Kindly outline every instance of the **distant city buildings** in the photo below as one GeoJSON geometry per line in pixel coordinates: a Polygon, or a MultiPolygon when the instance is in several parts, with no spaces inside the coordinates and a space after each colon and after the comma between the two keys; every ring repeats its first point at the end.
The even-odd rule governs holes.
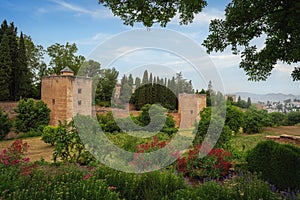
{"type": "Polygon", "coordinates": [[[300,100],[298,99],[293,99],[295,100],[289,99],[287,99],[287,100],[275,102],[270,101],[264,102],[257,102],[264,107],[262,108],[268,111],[268,113],[277,112],[286,113],[300,111],[300,100]]]}

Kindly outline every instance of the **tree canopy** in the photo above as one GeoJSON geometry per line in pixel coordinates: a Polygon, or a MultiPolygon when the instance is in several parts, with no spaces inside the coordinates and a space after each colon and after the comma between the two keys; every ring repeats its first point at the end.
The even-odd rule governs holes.
{"type": "MultiPolygon", "coordinates": [[[[275,65],[279,62],[290,64],[300,62],[300,50],[299,46],[300,40],[300,2],[292,0],[263,0],[232,0],[227,6],[225,10],[225,19],[216,19],[211,21],[209,29],[210,35],[204,40],[203,44],[207,49],[208,54],[214,51],[223,51],[230,46],[233,54],[237,54],[241,53],[242,60],[239,68],[243,68],[250,80],[256,81],[265,80],[269,77],[275,65]],[[258,38],[264,40],[264,47],[261,48],[252,43],[258,38]]],[[[124,24],[133,26],[137,22],[141,22],[147,27],[151,27],[154,23],[158,23],[164,28],[170,20],[179,14],[180,24],[185,24],[192,23],[196,13],[200,13],[207,4],[205,0],[195,0],[191,1],[187,0],[126,0],[122,1],[108,0],[99,0],[99,4],[102,4],[110,9],[114,15],[119,16],[124,22],[124,24]]],[[[300,80],[300,68],[296,66],[291,75],[294,81],[300,80]]]]}
{"type": "Polygon", "coordinates": [[[162,26],[165,27],[168,22],[178,13],[180,20],[180,24],[187,24],[192,22],[194,18],[194,15],[202,11],[202,10],[208,3],[204,0],[149,0],[125,0],[121,1],[109,0],[99,0],[99,4],[103,4],[106,8],[107,7],[112,11],[114,15],[119,16],[124,22],[124,24],[133,26],[135,22],[140,22],[147,27],[151,27],[154,23],[158,23],[162,26]]]}
{"type": "MultiPolygon", "coordinates": [[[[300,62],[300,50],[299,46],[300,40],[300,2],[291,0],[282,1],[280,0],[267,0],[263,1],[257,0],[234,0],[228,4],[225,10],[225,19],[216,19],[211,21],[209,29],[210,33],[203,45],[207,48],[207,52],[218,51],[224,51],[229,45],[233,54],[241,53],[242,59],[240,67],[244,69],[250,80],[258,81],[267,79],[275,65],[280,61],[289,64],[300,62]],[[261,50],[253,43],[256,38],[264,39],[264,46],[261,50]]],[[[300,80],[300,68],[296,67],[291,75],[294,80],[300,80]]]]}

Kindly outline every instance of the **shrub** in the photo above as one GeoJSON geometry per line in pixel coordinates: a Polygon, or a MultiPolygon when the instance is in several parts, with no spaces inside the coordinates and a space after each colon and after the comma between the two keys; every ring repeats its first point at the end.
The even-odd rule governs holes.
{"type": "Polygon", "coordinates": [[[54,146],[56,140],[59,135],[58,136],[59,132],[58,129],[60,128],[52,126],[51,126],[48,126],[44,127],[42,134],[42,139],[45,143],[50,144],[53,146],[54,146]]]}
{"type": "Polygon", "coordinates": [[[291,112],[287,114],[286,124],[292,126],[297,124],[300,123],[300,112],[291,112]]]}
{"type": "Polygon", "coordinates": [[[246,160],[248,163],[248,168],[252,171],[261,172],[264,179],[275,185],[281,189],[292,188],[300,188],[300,148],[293,146],[285,144],[279,144],[272,141],[266,141],[260,143],[253,149],[247,154],[246,160]]]}
{"type": "Polygon", "coordinates": [[[286,120],[286,115],[282,113],[278,112],[273,112],[269,114],[273,126],[279,126],[284,125],[284,123],[286,120]]]}
{"type": "Polygon", "coordinates": [[[196,134],[194,141],[193,140],[193,145],[196,146],[200,143],[202,143],[208,132],[208,129],[210,134],[208,136],[210,140],[217,140],[217,142],[215,146],[217,148],[222,147],[227,148],[228,143],[232,137],[232,130],[226,125],[224,125],[222,118],[218,114],[211,116],[211,108],[209,107],[210,108],[206,108],[200,113],[201,119],[199,122],[198,129],[197,129],[195,134],[196,134]],[[220,133],[220,135],[214,134],[215,133],[220,133]],[[219,138],[213,138],[217,136],[219,138]]]}
{"type": "Polygon", "coordinates": [[[244,122],[244,114],[242,110],[236,106],[231,105],[227,105],[226,112],[226,116],[225,123],[230,129],[236,133],[238,133],[241,127],[243,126],[244,122]]]}
{"type": "Polygon", "coordinates": [[[10,177],[10,174],[5,171],[0,176],[2,178],[0,184],[0,197],[4,199],[14,199],[18,200],[27,199],[98,199],[102,199],[115,200],[120,199],[115,187],[107,184],[105,180],[95,179],[93,173],[89,172],[86,170],[77,166],[69,165],[65,166],[63,165],[58,167],[52,166],[45,166],[36,168],[30,176],[24,176],[22,175],[16,178],[10,177]]]}
{"type": "Polygon", "coordinates": [[[124,199],[133,200],[145,199],[154,200],[161,199],[166,196],[180,189],[187,188],[183,178],[180,176],[178,176],[171,171],[157,171],[141,174],[133,174],[117,171],[104,166],[100,166],[95,172],[93,177],[96,179],[105,179],[106,183],[116,187],[116,191],[120,193],[120,198],[124,199]]]}
{"type": "Polygon", "coordinates": [[[0,128],[1,126],[0,131],[0,140],[4,138],[9,132],[12,126],[12,124],[9,119],[8,116],[8,114],[5,114],[3,113],[1,107],[0,110],[0,128]]]}
{"type": "Polygon", "coordinates": [[[165,163],[171,163],[174,159],[179,157],[177,156],[180,152],[172,152],[171,156],[169,151],[157,151],[158,150],[164,148],[168,143],[168,141],[159,141],[158,137],[154,136],[152,141],[146,143],[138,144],[136,146],[136,152],[134,155],[133,161],[131,162],[137,170],[141,171],[145,171],[149,170],[149,167],[154,166],[158,166],[162,168],[165,163]],[[150,152],[154,152],[155,150],[157,154],[145,154],[150,152]]]}
{"type": "Polygon", "coordinates": [[[116,123],[113,116],[113,114],[111,111],[105,114],[101,115],[99,115],[97,113],[97,118],[101,127],[104,132],[108,132],[112,133],[115,132],[119,132],[120,130],[120,129],[116,123]]]}
{"type": "Polygon", "coordinates": [[[251,107],[245,111],[245,120],[243,128],[244,132],[247,133],[251,134],[252,133],[258,133],[262,132],[262,129],[263,127],[272,126],[272,122],[266,110],[261,110],[255,108],[255,107],[251,107]]]}
{"type": "Polygon", "coordinates": [[[21,132],[27,132],[31,130],[36,130],[40,129],[41,131],[44,126],[48,125],[50,118],[50,110],[44,102],[40,100],[38,101],[33,100],[35,99],[30,99],[26,100],[22,99],[23,100],[20,100],[18,105],[15,111],[17,113],[16,124],[16,129],[21,132]]]}
{"type": "Polygon", "coordinates": [[[175,126],[175,121],[171,115],[166,116],[165,124],[163,126],[162,124],[164,117],[164,110],[154,104],[151,110],[153,114],[152,119],[150,119],[149,112],[151,105],[147,104],[142,107],[142,113],[137,116],[136,117],[132,115],[130,117],[117,119],[117,124],[115,120],[112,112],[109,112],[103,115],[97,115],[98,120],[103,131],[111,133],[125,131],[125,132],[134,131],[146,131],[150,132],[155,131],[160,131],[170,135],[177,132],[179,130],[175,126]],[[162,127],[162,130],[157,130],[157,127],[162,127]],[[147,130],[144,127],[148,125],[147,130]]]}
{"type": "Polygon", "coordinates": [[[178,190],[168,196],[164,198],[164,200],[171,199],[178,200],[185,199],[189,200],[196,199],[224,200],[248,200],[261,199],[268,200],[279,199],[279,195],[275,193],[270,190],[270,185],[267,183],[257,178],[257,176],[250,173],[246,173],[241,176],[237,176],[227,181],[222,185],[216,182],[212,181],[206,182],[202,185],[198,186],[194,188],[188,187],[190,188],[178,190]]]}
{"type": "Polygon", "coordinates": [[[211,150],[205,157],[201,157],[200,154],[201,145],[197,145],[194,149],[189,150],[187,157],[183,157],[177,160],[176,169],[184,174],[184,176],[187,176],[191,178],[202,179],[207,177],[210,178],[216,178],[223,177],[228,175],[231,164],[230,160],[231,156],[230,152],[228,150],[224,150],[219,148],[211,150]]]}
{"type": "Polygon", "coordinates": [[[94,158],[86,149],[79,136],[75,126],[73,120],[69,123],[63,123],[59,122],[55,139],[54,144],[53,158],[54,162],[56,162],[58,158],[63,161],[74,163],[85,164],[87,164],[94,160],[94,158]]]}

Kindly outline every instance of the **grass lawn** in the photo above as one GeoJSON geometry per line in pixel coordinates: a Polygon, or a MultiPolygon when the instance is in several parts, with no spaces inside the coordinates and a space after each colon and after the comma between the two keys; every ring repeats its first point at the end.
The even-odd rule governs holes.
{"type": "MultiPolygon", "coordinates": [[[[41,139],[41,137],[31,137],[33,138],[20,139],[23,141],[28,143],[29,145],[28,151],[25,153],[25,157],[29,157],[32,162],[40,160],[42,158],[46,161],[48,162],[52,162],[52,154],[53,148],[51,145],[44,143],[41,139]]],[[[15,140],[9,140],[5,141],[0,141],[0,150],[10,147],[11,145],[15,140]]]]}
{"type": "Polygon", "coordinates": [[[234,149],[240,152],[247,151],[255,147],[258,143],[266,140],[266,136],[268,135],[272,135],[276,136],[277,135],[282,135],[278,133],[269,132],[265,131],[264,132],[256,134],[243,134],[235,136],[232,140],[231,143],[234,149]]]}

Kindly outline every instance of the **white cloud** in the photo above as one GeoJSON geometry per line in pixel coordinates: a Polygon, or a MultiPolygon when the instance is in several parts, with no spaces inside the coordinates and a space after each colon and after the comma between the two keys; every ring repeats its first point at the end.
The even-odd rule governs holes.
{"type": "Polygon", "coordinates": [[[71,41],[71,43],[75,43],[81,45],[90,45],[95,46],[99,45],[99,44],[112,36],[112,35],[105,33],[99,32],[101,33],[98,33],[89,38],[80,39],[73,41],[71,41]]]}
{"type": "MultiPolygon", "coordinates": [[[[215,9],[206,9],[199,13],[200,14],[195,15],[195,17],[191,25],[207,25],[209,24],[211,20],[216,19],[220,19],[224,18],[224,11],[219,10],[215,9]]],[[[170,24],[173,24],[178,25],[180,21],[179,16],[181,16],[177,13],[175,17],[171,20],[170,24]]]]}
{"type": "Polygon", "coordinates": [[[83,7],[60,0],[51,0],[51,2],[55,3],[61,7],[62,8],[66,10],[73,11],[74,13],[75,11],[77,16],[84,15],[88,15],[94,18],[112,18],[114,17],[112,13],[107,9],[98,9],[90,10],[83,7]]]}
{"type": "Polygon", "coordinates": [[[291,65],[286,64],[282,63],[279,63],[275,65],[274,70],[276,72],[277,72],[287,75],[285,74],[289,74],[290,75],[294,69],[295,68],[291,65]]]}
{"type": "Polygon", "coordinates": [[[241,60],[241,59],[240,55],[226,54],[223,53],[219,55],[213,54],[215,55],[210,55],[210,57],[213,62],[218,69],[227,68],[234,67],[232,66],[238,67],[239,63],[241,60]]]}

